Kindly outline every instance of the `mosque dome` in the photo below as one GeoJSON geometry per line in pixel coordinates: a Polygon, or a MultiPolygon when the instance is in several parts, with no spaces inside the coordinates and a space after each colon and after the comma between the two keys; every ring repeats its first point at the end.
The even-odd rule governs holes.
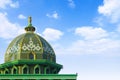
{"type": "Polygon", "coordinates": [[[37,34],[35,32],[34,34],[35,28],[36,27],[32,26],[31,21],[31,17],[29,17],[28,23],[29,22],[27,27],[25,27],[26,33],[20,35],[13,40],[9,45],[6,51],[5,56],[5,62],[13,61],[18,60],[39,60],[44,59],[52,62],[56,62],[56,57],[53,49],[49,43],[43,38],[37,34]]]}

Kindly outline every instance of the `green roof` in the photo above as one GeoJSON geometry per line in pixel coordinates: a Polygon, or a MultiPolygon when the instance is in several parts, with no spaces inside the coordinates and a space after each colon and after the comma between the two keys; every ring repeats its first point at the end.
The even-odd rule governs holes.
{"type": "Polygon", "coordinates": [[[33,79],[37,80],[38,79],[51,80],[51,79],[56,80],[56,79],[59,80],[77,80],[77,74],[20,74],[22,75],[18,74],[20,75],[14,74],[4,74],[6,75],[2,74],[0,75],[0,79],[8,79],[6,80],[11,79],[28,79],[32,80],[33,79]]]}
{"type": "Polygon", "coordinates": [[[10,67],[17,65],[22,65],[26,64],[27,65],[38,64],[42,65],[40,64],[44,65],[48,65],[52,67],[56,67],[60,69],[64,67],[63,66],[59,64],[55,63],[49,61],[44,59],[45,60],[20,60],[12,61],[1,64],[0,65],[0,69],[4,68],[2,69],[10,67]]]}

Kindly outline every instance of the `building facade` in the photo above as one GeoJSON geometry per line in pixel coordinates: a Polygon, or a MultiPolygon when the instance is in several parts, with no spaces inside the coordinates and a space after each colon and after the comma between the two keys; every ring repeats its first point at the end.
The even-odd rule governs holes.
{"type": "Polygon", "coordinates": [[[31,17],[29,17],[28,22],[28,26],[26,27],[25,28],[26,33],[20,35],[15,38],[9,45],[6,51],[4,58],[5,58],[5,62],[2,64],[0,64],[0,79],[9,80],[76,80],[77,76],[77,74],[59,74],[59,71],[64,67],[60,64],[56,63],[56,56],[54,51],[50,44],[43,38],[34,32],[36,27],[32,26],[32,21],[31,17]]]}

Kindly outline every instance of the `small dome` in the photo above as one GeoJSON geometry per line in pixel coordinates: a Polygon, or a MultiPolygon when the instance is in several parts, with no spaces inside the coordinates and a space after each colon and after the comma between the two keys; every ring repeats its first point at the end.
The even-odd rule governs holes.
{"type": "Polygon", "coordinates": [[[54,62],[56,62],[56,57],[54,51],[50,45],[47,41],[37,34],[34,33],[35,29],[32,25],[31,22],[31,17],[30,20],[29,25],[25,28],[26,32],[26,33],[20,35],[13,40],[9,45],[6,51],[5,56],[5,62],[17,60],[22,60],[29,59],[27,60],[34,59],[32,60],[44,59],[54,62]]]}

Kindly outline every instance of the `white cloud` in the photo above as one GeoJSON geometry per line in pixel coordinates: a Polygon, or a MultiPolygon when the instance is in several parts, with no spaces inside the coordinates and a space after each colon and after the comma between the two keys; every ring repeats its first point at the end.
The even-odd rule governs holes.
{"type": "Polygon", "coordinates": [[[18,1],[16,2],[11,2],[10,7],[14,8],[18,8],[19,6],[19,2],[18,1]]]}
{"type": "Polygon", "coordinates": [[[75,8],[76,5],[75,4],[73,0],[68,0],[69,3],[68,3],[71,8],[75,8]]]}
{"type": "Polygon", "coordinates": [[[94,28],[90,26],[86,26],[88,27],[80,27],[76,28],[75,33],[76,34],[81,36],[85,38],[86,40],[91,39],[98,39],[103,38],[108,36],[108,33],[106,31],[101,28],[94,28]]]}
{"type": "Polygon", "coordinates": [[[19,14],[18,17],[20,19],[26,19],[26,16],[22,15],[24,14],[19,14]]]}
{"type": "Polygon", "coordinates": [[[11,23],[6,16],[7,16],[6,13],[0,13],[0,38],[6,39],[10,39],[13,38],[19,34],[23,33],[24,32],[23,28],[20,28],[22,27],[18,24],[16,23],[11,23]]]}
{"type": "Polygon", "coordinates": [[[50,14],[51,13],[47,13],[46,16],[50,18],[58,19],[59,17],[58,13],[55,11],[54,12],[50,14]]]}
{"type": "Polygon", "coordinates": [[[14,2],[11,0],[0,0],[0,8],[4,9],[8,6],[13,7],[11,8],[15,8],[19,7],[19,2],[18,1],[14,2]]]}
{"type": "Polygon", "coordinates": [[[60,38],[63,34],[64,33],[60,31],[55,29],[50,28],[46,28],[43,32],[42,34],[45,39],[49,41],[55,41],[59,39],[60,39],[60,38]]]}
{"type": "Polygon", "coordinates": [[[120,52],[119,48],[120,50],[120,44],[119,46],[120,42],[120,41],[108,39],[99,39],[101,40],[88,41],[90,40],[85,41],[87,40],[77,40],[76,42],[72,43],[71,47],[68,48],[68,51],[72,53],[81,54],[97,54],[112,55],[117,55],[115,54],[120,55],[119,52],[120,52]]]}
{"type": "Polygon", "coordinates": [[[98,8],[98,12],[103,15],[109,18],[110,18],[111,22],[114,23],[118,22],[120,19],[120,14],[119,16],[120,12],[120,1],[118,0],[104,0],[103,5],[99,6],[98,8]]]}
{"type": "Polygon", "coordinates": [[[111,38],[115,36],[112,34],[111,33],[113,32],[108,32],[105,30],[101,28],[95,28],[91,26],[90,27],[86,26],[88,27],[80,27],[75,29],[75,34],[77,34],[80,39],[78,39],[72,42],[68,42],[70,43],[69,46],[63,46],[59,44],[54,44],[53,46],[55,50],[55,52],[59,54],[59,53],[61,54],[65,54],[69,53],[68,54],[80,55],[83,54],[81,55],[85,54],[83,55],[88,54],[99,54],[111,56],[116,55],[120,55],[120,47],[119,43],[120,45],[120,40],[116,40],[113,38],[111,38]]]}

